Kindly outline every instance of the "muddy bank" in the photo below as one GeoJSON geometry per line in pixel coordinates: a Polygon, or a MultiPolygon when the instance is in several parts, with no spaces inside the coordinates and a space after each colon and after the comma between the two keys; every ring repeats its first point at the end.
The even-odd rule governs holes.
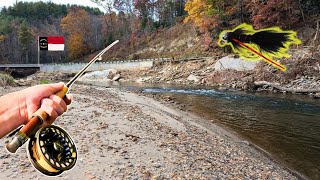
{"type": "MultiPolygon", "coordinates": [[[[177,179],[181,178],[188,179],[236,178],[265,179],[298,179],[294,175],[259,152],[240,139],[215,125],[190,113],[171,108],[150,98],[121,90],[109,88],[95,87],[83,85],[73,85],[71,92],[75,98],[67,113],[57,120],[56,124],[68,131],[76,143],[79,155],[79,160],[74,168],[58,177],[62,179],[112,179],[117,178],[124,179],[159,179],[168,178],[177,179]]],[[[0,174],[0,179],[46,179],[33,168],[27,159],[24,147],[16,154],[8,154],[4,147],[9,138],[0,139],[0,166],[2,170],[0,174]]],[[[1,89],[1,95],[10,92],[26,87],[16,87],[8,89],[1,89]]]]}

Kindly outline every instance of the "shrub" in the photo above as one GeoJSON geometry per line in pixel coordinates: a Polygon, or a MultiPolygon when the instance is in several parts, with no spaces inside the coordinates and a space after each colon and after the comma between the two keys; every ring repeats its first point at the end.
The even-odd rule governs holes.
{"type": "Polygon", "coordinates": [[[15,82],[13,77],[8,74],[4,73],[0,73],[0,86],[4,87],[8,85],[12,86],[15,85],[15,82]]]}
{"type": "Polygon", "coordinates": [[[50,84],[51,83],[50,80],[48,80],[42,79],[44,80],[40,80],[40,84],[50,84]]]}

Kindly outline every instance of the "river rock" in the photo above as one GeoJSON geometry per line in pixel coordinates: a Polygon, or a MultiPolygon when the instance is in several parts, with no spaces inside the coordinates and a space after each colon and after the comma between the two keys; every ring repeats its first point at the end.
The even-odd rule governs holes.
{"type": "Polygon", "coordinates": [[[240,58],[234,58],[226,56],[217,61],[214,66],[215,71],[221,71],[229,69],[233,70],[242,71],[252,70],[255,68],[258,61],[254,62],[246,60],[244,60],[240,58]]]}
{"type": "Polygon", "coordinates": [[[137,83],[142,83],[147,81],[151,79],[153,77],[142,77],[136,80],[137,83]]]}
{"type": "Polygon", "coordinates": [[[301,37],[301,38],[305,38],[310,37],[310,34],[314,34],[316,31],[316,29],[307,27],[308,28],[303,28],[302,32],[299,34],[301,37]]]}
{"type": "Polygon", "coordinates": [[[116,74],[113,78],[112,81],[118,81],[121,77],[121,75],[120,74],[116,74]]]}
{"type": "Polygon", "coordinates": [[[88,73],[81,77],[82,80],[87,80],[85,79],[93,80],[97,80],[106,79],[110,73],[118,72],[116,70],[112,69],[107,69],[109,70],[97,71],[96,71],[88,73]]]}
{"type": "Polygon", "coordinates": [[[187,80],[189,81],[200,82],[200,78],[199,77],[192,74],[188,76],[187,80]]]}
{"type": "Polygon", "coordinates": [[[28,81],[32,81],[33,79],[32,75],[31,77],[30,75],[29,78],[28,76],[26,80],[28,81]]]}
{"type": "Polygon", "coordinates": [[[160,81],[161,79],[161,77],[156,77],[155,76],[154,81],[160,81]]]}

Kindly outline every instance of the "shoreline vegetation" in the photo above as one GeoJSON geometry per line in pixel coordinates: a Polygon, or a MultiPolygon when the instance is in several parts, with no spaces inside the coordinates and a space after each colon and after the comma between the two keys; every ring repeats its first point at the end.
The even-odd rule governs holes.
{"type": "MultiPolygon", "coordinates": [[[[304,177],[271,159],[266,153],[262,153],[257,147],[243,140],[228,130],[195,115],[189,112],[182,111],[167,104],[142,95],[117,89],[76,84],[72,90],[74,101],[67,112],[54,123],[67,130],[76,142],[80,157],[75,168],[61,175],[62,178],[98,179],[113,178],[137,178],[156,179],[169,178],[173,179],[222,178],[302,179],[304,177]],[[87,121],[93,119],[94,123],[87,121]]],[[[0,140],[0,167],[4,171],[0,174],[0,178],[10,178],[15,179],[20,177],[29,178],[44,178],[33,169],[27,159],[25,148],[12,156],[5,151],[4,145],[10,138],[6,137],[0,140]]],[[[27,86],[5,88],[1,87],[1,95],[24,88],[27,86]]]]}

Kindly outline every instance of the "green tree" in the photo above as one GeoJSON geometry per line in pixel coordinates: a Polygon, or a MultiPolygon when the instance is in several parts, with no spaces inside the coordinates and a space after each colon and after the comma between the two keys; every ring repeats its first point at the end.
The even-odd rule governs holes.
{"type": "Polygon", "coordinates": [[[23,21],[20,27],[18,34],[20,45],[21,43],[22,50],[25,54],[26,62],[27,63],[29,62],[29,58],[28,53],[29,47],[31,43],[34,38],[34,37],[27,25],[28,24],[24,21],[23,21]]]}
{"type": "Polygon", "coordinates": [[[11,17],[4,16],[0,16],[0,35],[4,35],[8,34],[12,31],[11,22],[11,17]]]}

